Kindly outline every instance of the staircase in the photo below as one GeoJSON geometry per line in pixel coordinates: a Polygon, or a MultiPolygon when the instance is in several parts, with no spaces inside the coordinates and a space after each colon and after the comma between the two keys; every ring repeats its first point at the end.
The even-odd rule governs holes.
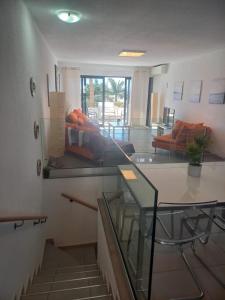
{"type": "Polygon", "coordinates": [[[108,290],[105,282],[101,275],[100,271],[97,264],[94,248],[86,247],[71,247],[66,250],[59,249],[50,244],[47,244],[45,251],[42,267],[39,273],[34,278],[32,283],[27,290],[25,294],[21,296],[21,300],[78,300],[86,300],[90,299],[95,300],[113,300],[112,296],[108,290]]]}

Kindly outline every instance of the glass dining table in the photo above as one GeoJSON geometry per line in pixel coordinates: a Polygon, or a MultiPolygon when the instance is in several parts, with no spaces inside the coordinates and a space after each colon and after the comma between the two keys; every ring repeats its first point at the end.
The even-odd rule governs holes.
{"type": "Polygon", "coordinates": [[[220,204],[225,204],[225,162],[208,162],[202,164],[202,172],[200,177],[194,177],[188,176],[188,163],[180,163],[172,164],[174,163],[160,164],[139,164],[137,166],[143,173],[153,184],[159,192],[158,197],[158,206],[161,203],[179,203],[183,204],[188,203],[195,203],[212,201],[216,201],[220,204]]]}

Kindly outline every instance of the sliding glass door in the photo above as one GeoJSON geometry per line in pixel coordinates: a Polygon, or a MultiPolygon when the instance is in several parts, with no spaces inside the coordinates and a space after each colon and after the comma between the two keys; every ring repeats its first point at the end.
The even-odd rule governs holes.
{"type": "Polygon", "coordinates": [[[102,77],[82,77],[81,80],[81,91],[82,107],[82,111],[91,119],[96,121],[101,125],[103,125],[103,115],[104,83],[104,78],[102,77]]]}
{"type": "Polygon", "coordinates": [[[111,122],[118,122],[122,121],[127,124],[128,122],[128,113],[129,106],[130,90],[131,78],[125,77],[115,77],[93,76],[81,76],[81,88],[82,110],[90,119],[94,120],[100,124],[98,125],[104,126],[111,122]]]}

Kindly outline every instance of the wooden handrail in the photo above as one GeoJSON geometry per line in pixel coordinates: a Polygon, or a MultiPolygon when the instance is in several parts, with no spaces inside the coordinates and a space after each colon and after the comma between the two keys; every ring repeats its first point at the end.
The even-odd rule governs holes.
{"type": "Polygon", "coordinates": [[[28,216],[14,216],[0,217],[0,223],[14,222],[19,221],[36,220],[42,220],[47,219],[47,216],[43,215],[30,215],[28,216]]]}
{"type": "Polygon", "coordinates": [[[97,206],[90,204],[84,201],[74,197],[74,196],[69,195],[65,193],[61,193],[61,196],[67,199],[71,202],[75,202],[87,207],[93,210],[98,211],[98,210],[97,206]]]}
{"type": "Polygon", "coordinates": [[[0,215],[0,223],[14,223],[14,229],[16,229],[23,226],[25,221],[33,221],[33,225],[37,225],[39,224],[46,223],[48,217],[44,215],[18,215],[16,216],[7,216],[1,217],[0,215]]]}

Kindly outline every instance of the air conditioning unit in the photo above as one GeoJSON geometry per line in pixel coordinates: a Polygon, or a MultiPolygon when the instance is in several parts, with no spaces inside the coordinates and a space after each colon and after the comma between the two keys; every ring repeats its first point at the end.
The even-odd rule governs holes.
{"type": "Polygon", "coordinates": [[[155,66],[151,68],[150,72],[150,76],[152,77],[160,75],[165,74],[168,72],[169,65],[167,64],[163,64],[161,65],[155,66]]]}

